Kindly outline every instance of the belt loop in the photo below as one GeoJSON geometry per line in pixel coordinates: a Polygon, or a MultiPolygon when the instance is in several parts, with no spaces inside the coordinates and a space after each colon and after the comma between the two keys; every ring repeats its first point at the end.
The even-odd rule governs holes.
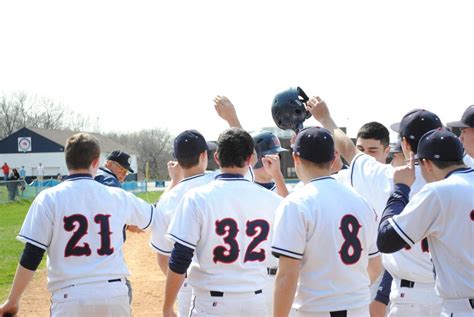
{"type": "Polygon", "coordinates": [[[334,311],[330,312],[330,316],[333,317],[347,317],[347,310],[342,310],[344,311],[334,311]]]}

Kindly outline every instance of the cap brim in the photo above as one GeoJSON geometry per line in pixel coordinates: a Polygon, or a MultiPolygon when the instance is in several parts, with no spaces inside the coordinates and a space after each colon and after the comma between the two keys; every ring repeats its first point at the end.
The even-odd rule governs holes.
{"type": "Polygon", "coordinates": [[[128,171],[132,173],[134,173],[134,170],[132,168],[128,168],[128,171]]]}
{"type": "Polygon", "coordinates": [[[390,129],[391,129],[396,132],[400,132],[400,122],[396,123],[395,123],[391,125],[390,124],[390,129]]]}
{"type": "Polygon", "coordinates": [[[213,151],[217,149],[217,144],[213,142],[206,141],[207,149],[209,151],[213,151]]]}
{"type": "Polygon", "coordinates": [[[460,121],[455,121],[447,123],[448,128],[449,127],[458,128],[468,128],[472,127],[460,121]]]}

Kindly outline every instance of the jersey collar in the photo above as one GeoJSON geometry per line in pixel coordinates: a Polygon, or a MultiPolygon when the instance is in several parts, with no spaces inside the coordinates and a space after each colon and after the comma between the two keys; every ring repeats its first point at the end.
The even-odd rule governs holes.
{"type": "Polygon", "coordinates": [[[469,173],[474,171],[472,168],[468,167],[464,167],[462,168],[456,169],[452,171],[446,175],[445,179],[454,174],[461,173],[469,173]]]}
{"type": "Polygon", "coordinates": [[[101,167],[98,169],[104,172],[113,176],[113,177],[118,179],[116,175],[109,169],[104,167],[101,167]]]}
{"type": "Polygon", "coordinates": [[[65,181],[71,181],[81,179],[93,179],[92,175],[91,174],[83,173],[77,173],[79,174],[74,174],[70,175],[65,178],[65,181]]]}
{"type": "Polygon", "coordinates": [[[204,173],[195,175],[182,179],[179,183],[181,183],[197,178],[204,176],[204,173]]]}
{"type": "Polygon", "coordinates": [[[336,180],[332,177],[330,176],[324,176],[322,177],[316,178],[311,180],[310,182],[314,182],[323,180],[328,179],[336,180]]]}
{"type": "Polygon", "coordinates": [[[269,190],[273,190],[273,189],[275,186],[275,182],[264,183],[256,182],[255,183],[269,190]]]}
{"type": "Polygon", "coordinates": [[[247,181],[249,180],[245,179],[243,175],[241,174],[225,173],[221,173],[223,174],[218,174],[215,178],[216,180],[233,181],[239,181],[244,180],[242,181],[247,181]]]}

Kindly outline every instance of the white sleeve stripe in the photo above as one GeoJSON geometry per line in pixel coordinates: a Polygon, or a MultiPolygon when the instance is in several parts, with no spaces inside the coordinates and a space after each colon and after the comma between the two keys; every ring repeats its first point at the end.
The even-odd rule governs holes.
{"type": "Polygon", "coordinates": [[[170,233],[168,233],[167,236],[171,239],[176,242],[184,245],[194,250],[195,250],[196,246],[196,245],[190,243],[177,237],[170,233]]]}
{"type": "Polygon", "coordinates": [[[390,224],[401,238],[408,244],[410,245],[414,245],[415,243],[398,225],[393,218],[388,219],[388,220],[390,224]]]}
{"type": "Polygon", "coordinates": [[[162,254],[166,255],[170,255],[172,251],[166,251],[162,249],[161,250],[158,246],[154,245],[151,241],[150,244],[150,246],[157,251],[162,254]]]}
{"type": "Polygon", "coordinates": [[[153,217],[153,205],[151,205],[150,208],[150,219],[148,224],[143,228],[141,229],[143,230],[147,229],[150,225],[152,223],[153,217]]]}
{"type": "Polygon", "coordinates": [[[271,247],[272,251],[278,254],[287,255],[294,258],[302,259],[303,255],[303,254],[295,252],[280,248],[273,246],[271,247]]]}
{"type": "Polygon", "coordinates": [[[49,246],[35,240],[22,235],[18,235],[17,238],[17,239],[21,241],[23,240],[27,240],[25,241],[30,242],[35,245],[41,248],[46,250],[49,246]]]}

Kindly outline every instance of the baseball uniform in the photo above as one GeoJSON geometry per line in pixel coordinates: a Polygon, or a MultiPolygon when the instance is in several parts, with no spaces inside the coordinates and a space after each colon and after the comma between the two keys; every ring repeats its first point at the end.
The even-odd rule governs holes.
{"type": "Polygon", "coordinates": [[[125,279],[129,274],[122,252],[123,240],[122,230],[126,222],[146,229],[150,225],[153,215],[153,206],[123,190],[105,186],[97,182],[89,174],[76,174],[70,176],[62,183],[40,193],[31,205],[17,238],[23,242],[27,242],[48,252],[48,289],[52,294],[51,316],[62,315],[73,316],[80,315],[123,316],[130,315],[128,288],[125,283],[125,279]]]}
{"type": "MultiPolygon", "coordinates": [[[[205,174],[199,174],[184,179],[168,192],[161,197],[156,206],[156,214],[152,226],[151,225],[152,231],[150,241],[150,245],[154,251],[169,257],[173,248],[174,243],[165,236],[172,218],[175,213],[176,209],[184,195],[190,190],[209,183],[214,179],[214,175],[207,173],[205,174]]],[[[179,316],[188,316],[191,302],[192,292],[190,285],[185,281],[178,294],[178,312],[179,316]]]]}
{"type": "Polygon", "coordinates": [[[249,181],[237,174],[219,174],[214,182],[191,191],[183,198],[169,227],[168,234],[169,238],[176,242],[194,250],[196,261],[191,264],[188,276],[188,282],[193,288],[192,316],[213,315],[239,316],[243,315],[262,316],[266,314],[265,301],[262,288],[267,279],[267,268],[271,259],[269,239],[272,231],[275,210],[281,200],[279,196],[249,181]]]}
{"type": "Polygon", "coordinates": [[[273,253],[301,260],[301,268],[298,286],[293,305],[298,314],[306,316],[326,312],[361,310],[367,314],[370,300],[369,279],[367,269],[369,257],[378,256],[375,242],[377,225],[375,213],[366,201],[352,190],[334,180],[332,177],[321,177],[313,180],[284,199],[277,211],[272,248],[273,253]]]}
{"type": "MultiPolygon", "coordinates": [[[[427,242],[420,241],[414,246],[392,254],[382,254],[382,260],[384,267],[393,277],[390,298],[391,303],[390,316],[403,316],[402,309],[407,307],[424,313],[428,316],[438,316],[441,308],[441,301],[434,291],[434,282],[433,267],[427,242]]],[[[373,157],[363,154],[354,157],[350,169],[350,181],[355,190],[365,198],[374,208],[380,220],[387,201],[393,189],[393,179],[394,167],[388,164],[379,163],[373,157]]],[[[412,187],[411,196],[418,192],[425,183],[419,166],[415,166],[416,180],[412,187]]]]}
{"type": "Polygon", "coordinates": [[[469,299],[474,298],[474,254],[472,246],[474,235],[474,170],[470,168],[463,168],[453,172],[444,180],[427,184],[420,192],[413,197],[400,215],[396,215],[388,220],[390,224],[404,241],[413,248],[415,243],[427,237],[428,243],[433,261],[436,274],[436,291],[443,299],[443,311],[448,316],[452,313],[456,316],[460,313],[467,313],[474,316],[474,308],[470,306],[469,299]]]}

